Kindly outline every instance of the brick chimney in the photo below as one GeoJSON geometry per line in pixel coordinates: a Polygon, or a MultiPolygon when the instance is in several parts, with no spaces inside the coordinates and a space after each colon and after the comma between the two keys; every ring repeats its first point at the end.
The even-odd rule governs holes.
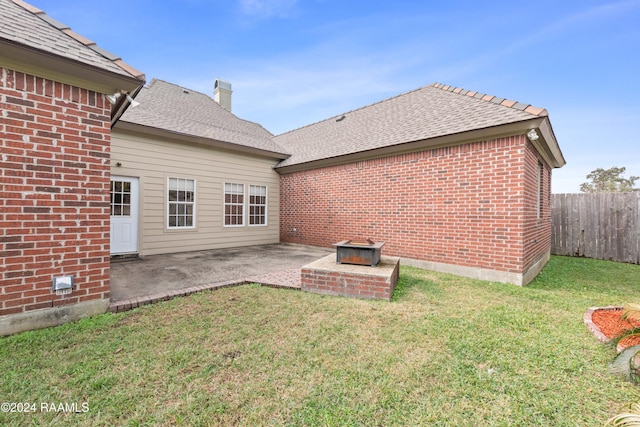
{"type": "Polygon", "coordinates": [[[232,91],[230,82],[223,80],[217,77],[214,83],[214,100],[218,103],[224,108],[231,113],[231,99],[232,91]]]}

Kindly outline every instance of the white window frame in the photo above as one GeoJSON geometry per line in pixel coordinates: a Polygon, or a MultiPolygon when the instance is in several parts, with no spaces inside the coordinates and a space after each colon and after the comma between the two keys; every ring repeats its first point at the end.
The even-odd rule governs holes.
{"type": "MultiPolygon", "coordinates": [[[[166,209],[166,225],[167,229],[171,230],[192,229],[196,229],[196,216],[197,184],[196,179],[172,177],[167,177],[166,198],[167,202],[166,209]],[[192,225],[170,225],[171,215],[171,205],[182,206],[191,206],[191,211],[192,225]],[[171,200],[170,193],[172,190],[172,181],[175,181],[175,191],[191,191],[193,196],[191,201],[186,200],[188,198],[185,193],[185,200],[176,200],[171,200]],[[188,182],[192,182],[192,190],[189,189],[190,186],[186,185],[188,182]]],[[[185,219],[188,214],[185,213],[185,219]]],[[[173,214],[177,217],[178,214],[173,214]]]]}
{"type": "Polygon", "coordinates": [[[132,194],[133,190],[130,180],[119,178],[112,178],[110,181],[110,216],[123,217],[131,217],[133,199],[134,195],[132,194]],[[120,189],[115,188],[120,183],[120,189]]]}
{"type": "Polygon", "coordinates": [[[247,200],[248,206],[247,214],[248,216],[248,225],[251,227],[263,227],[268,225],[268,189],[266,185],[249,185],[249,196],[247,200]],[[251,191],[255,189],[264,189],[264,195],[260,194],[257,196],[264,196],[264,203],[252,203],[251,199],[254,195],[251,191]],[[265,212],[261,215],[256,215],[252,214],[252,209],[258,207],[263,207],[265,212]],[[252,218],[260,218],[263,217],[265,222],[261,223],[251,224],[252,218]]]}
{"type": "Polygon", "coordinates": [[[242,183],[226,182],[223,185],[223,227],[244,227],[245,223],[245,216],[246,211],[245,206],[245,184],[242,183]],[[234,207],[238,208],[239,207],[242,211],[240,215],[230,213],[230,218],[239,218],[242,223],[234,224],[227,224],[227,207],[234,207]],[[227,196],[228,194],[237,196],[242,195],[242,202],[227,202],[227,196]],[[232,192],[227,191],[228,185],[232,192]],[[241,192],[237,191],[241,188],[241,192]]]}

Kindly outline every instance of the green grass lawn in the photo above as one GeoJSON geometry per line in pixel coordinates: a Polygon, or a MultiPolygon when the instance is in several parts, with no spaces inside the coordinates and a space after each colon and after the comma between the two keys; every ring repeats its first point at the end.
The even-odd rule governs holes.
{"type": "Polygon", "coordinates": [[[117,426],[185,425],[258,426],[264,425],[327,426],[599,426],[612,415],[640,400],[640,388],[608,374],[608,364],[616,354],[612,348],[599,344],[581,321],[588,306],[616,305],[640,299],[640,266],[577,258],[553,257],[536,281],[526,287],[477,281],[402,266],[399,286],[392,303],[332,297],[249,285],[198,294],[118,314],[106,314],[59,327],[0,338],[0,401],[36,403],[36,414],[0,412],[0,426],[50,425],[117,426]],[[40,411],[42,403],[76,403],[79,413],[40,411]]]}

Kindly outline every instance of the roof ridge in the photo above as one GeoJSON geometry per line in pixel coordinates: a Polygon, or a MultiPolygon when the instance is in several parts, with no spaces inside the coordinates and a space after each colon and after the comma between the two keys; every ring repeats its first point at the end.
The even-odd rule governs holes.
{"type": "Polygon", "coordinates": [[[526,104],[486,94],[479,92],[472,91],[456,87],[442,84],[436,82],[429,86],[431,86],[446,91],[475,98],[483,101],[492,103],[506,107],[515,109],[526,112],[535,116],[539,116],[541,117],[548,116],[548,113],[546,109],[536,107],[529,104],[526,104]]]}
{"type": "Polygon", "coordinates": [[[62,33],[88,48],[110,61],[118,67],[138,80],[146,80],[145,74],[133,67],[123,61],[122,58],[99,46],[91,40],[73,31],[68,25],[64,24],[48,15],[46,12],[22,0],[10,0],[15,4],[21,7],[62,33]]]}

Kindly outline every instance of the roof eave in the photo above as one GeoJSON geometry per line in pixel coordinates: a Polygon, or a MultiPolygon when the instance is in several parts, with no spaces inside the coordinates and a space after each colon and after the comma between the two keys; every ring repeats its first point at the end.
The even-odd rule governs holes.
{"type": "Polygon", "coordinates": [[[491,139],[523,134],[532,129],[539,129],[543,136],[542,141],[538,140],[534,145],[548,164],[555,168],[561,167],[566,163],[563,158],[550,126],[549,119],[545,116],[517,122],[431,138],[407,142],[380,148],[353,153],[345,155],[282,166],[276,165],[275,170],[281,174],[332,166],[373,159],[412,152],[465,144],[491,139]]]}
{"type": "Polygon", "coordinates": [[[203,145],[224,150],[230,150],[242,153],[261,156],[278,160],[283,160],[289,157],[290,154],[283,153],[251,147],[239,144],[186,134],[178,132],[167,130],[120,120],[113,130],[127,131],[146,136],[153,136],[174,141],[178,140],[181,142],[203,145]]]}
{"type": "Polygon", "coordinates": [[[564,166],[566,162],[555,136],[549,119],[547,117],[539,124],[538,128],[540,131],[542,137],[542,141],[538,140],[532,142],[540,154],[551,167],[560,168],[564,166]]]}
{"type": "Polygon", "coordinates": [[[146,82],[144,74],[130,76],[114,72],[82,62],[67,58],[26,45],[6,39],[0,39],[0,62],[4,65],[15,70],[66,83],[81,86],[87,89],[106,94],[113,93],[117,91],[125,91],[129,93],[136,91],[146,82]]]}

